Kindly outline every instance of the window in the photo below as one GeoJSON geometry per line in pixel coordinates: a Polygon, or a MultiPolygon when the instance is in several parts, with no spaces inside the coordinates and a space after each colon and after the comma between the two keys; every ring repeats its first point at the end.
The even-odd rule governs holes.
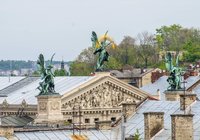
{"type": "Polygon", "coordinates": [[[86,118],[88,119],[85,119],[85,123],[90,123],[90,119],[86,118]]]}
{"type": "Polygon", "coordinates": [[[112,117],[111,120],[112,122],[116,121],[116,117],[112,117]]]}
{"type": "Polygon", "coordinates": [[[94,121],[95,122],[99,121],[99,118],[95,118],[94,121]]]}
{"type": "Polygon", "coordinates": [[[72,119],[68,119],[68,122],[71,123],[72,123],[72,119]]]}

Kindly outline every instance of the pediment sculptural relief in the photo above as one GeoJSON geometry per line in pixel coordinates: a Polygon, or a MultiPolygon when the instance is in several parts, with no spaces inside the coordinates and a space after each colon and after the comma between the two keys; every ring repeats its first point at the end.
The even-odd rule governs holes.
{"type": "Polygon", "coordinates": [[[79,104],[80,105],[82,109],[99,108],[106,108],[119,107],[122,102],[136,102],[137,99],[132,95],[126,93],[126,91],[116,86],[113,86],[109,84],[105,83],[101,85],[88,91],[80,96],[76,97],[75,98],[71,100],[66,102],[63,107],[66,109],[72,109],[75,104],[79,104]]]}

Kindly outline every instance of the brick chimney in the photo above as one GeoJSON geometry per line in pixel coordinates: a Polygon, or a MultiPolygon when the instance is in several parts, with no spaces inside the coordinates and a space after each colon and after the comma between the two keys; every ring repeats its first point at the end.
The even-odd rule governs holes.
{"type": "Polygon", "coordinates": [[[143,113],[144,115],[144,126],[145,136],[145,140],[149,140],[157,133],[164,128],[164,112],[147,112],[143,113]]]}
{"type": "Polygon", "coordinates": [[[195,102],[197,98],[196,95],[197,94],[184,94],[186,95],[182,94],[180,96],[180,109],[183,110],[184,110],[194,102],[195,102]]]}
{"type": "Polygon", "coordinates": [[[191,114],[172,114],[171,117],[171,139],[174,140],[193,140],[193,116],[195,115],[191,114]]]}

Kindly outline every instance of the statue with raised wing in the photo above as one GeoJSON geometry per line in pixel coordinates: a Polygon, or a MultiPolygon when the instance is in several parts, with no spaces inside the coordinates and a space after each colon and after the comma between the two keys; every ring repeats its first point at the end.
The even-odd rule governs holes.
{"type": "Polygon", "coordinates": [[[55,54],[52,57],[49,65],[47,66],[46,67],[45,62],[43,54],[40,54],[38,60],[37,59],[37,63],[39,70],[39,72],[41,76],[41,80],[43,80],[39,83],[39,87],[37,89],[41,90],[40,91],[39,95],[47,95],[58,94],[55,92],[54,77],[55,77],[53,72],[52,70],[53,66],[52,64],[53,58],[55,54]]]}
{"type": "Polygon", "coordinates": [[[167,80],[167,81],[169,84],[168,90],[178,90],[182,89],[181,86],[181,78],[183,74],[183,73],[182,69],[178,66],[179,60],[179,56],[177,56],[176,61],[176,66],[173,65],[173,60],[170,52],[169,51],[165,57],[165,62],[166,68],[169,72],[170,74],[167,80]]]}
{"type": "Polygon", "coordinates": [[[96,67],[96,71],[103,71],[104,67],[104,62],[108,61],[109,59],[109,54],[106,49],[107,47],[112,45],[113,48],[115,48],[115,46],[116,46],[114,42],[107,34],[107,31],[104,35],[104,36],[98,39],[97,35],[93,30],[91,40],[92,42],[92,46],[96,48],[94,54],[95,56],[98,52],[99,55],[97,61],[96,67]]]}

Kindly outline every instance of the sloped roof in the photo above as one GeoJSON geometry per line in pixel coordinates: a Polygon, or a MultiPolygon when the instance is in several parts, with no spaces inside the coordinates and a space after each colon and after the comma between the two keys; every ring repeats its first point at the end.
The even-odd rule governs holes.
{"type": "MultiPolygon", "coordinates": [[[[73,135],[73,131],[71,130],[62,130],[58,131],[49,131],[31,132],[16,132],[15,135],[18,139],[23,140],[72,140],[71,137],[73,135]]],[[[112,131],[108,130],[106,131],[88,130],[82,130],[81,133],[81,135],[87,136],[90,140],[113,140],[113,139],[109,137],[111,137],[110,132],[112,131]]],[[[79,134],[79,132],[77,131],[75,131],[75,134],[79,134]]]]}
{"type": "MultiPolygon", "coordinates": [[[[131,135],[135,135],[133,134],[136,133],[137,129],[139,130],[140,136],[143,140],[144,138],[144,117],[143,113],[146,112],[164,112],[164,129],[160,132],[153,138],[156,140],[167,140],[171,139],[171,114],[183,114],[184,112],[179,110],[181,109],[179,108],[180,104],[179,101],[153,101],[149,100],[140,106],[140,107],[132,117],[125,123],[125,129],[126,127],[125,133],[127,138],[128,137],[131,135]]],[[[200,136],[200,101],[196,101],[191,107],[191,114],[194,114],[193,120],[193,124],[194,132],[193,130],[194,140],[199,140],[200,136]]],[[[116,133],[116,134],[119,140],[121,136],[121,134],[120,133],[116,133]]],[[[119,129],[120,131],[120,127],[115,129],[119,129]]]]}
{"type": "MultiPolygon", "coordinates": [[[[146,85],[140,88],[141,89],[152,95],[156,95],[158,89],[160,90],[161,96],[161,100],[165,100],[165,96],[164,91],[166,91],[169,86],[168,82],[167,81],[168,76],[163,76],[161,77],[155,82],[151,84],[146,85]]],[[[187,83],[186,84],[186,89],[193,85],[195,83],[199,80],[200,80],[200,77],[198,76],[191,76],[186,79],[187,83]]],[[[200,86],[198,86],[192,91],[198,91],[198,87],[199,87],[199,90],[200,91],[200,86]]],[[[200,92],[199,93],[199,97],[200,96],[200,92]]],[[[182,86],[183,88],[183,85],[182,86]]]]}
{"type": "Polygon", "coordinates": [[[0,77],[0,90],[2,90],[2,89],[11,85],[25,78],[26,77],[10,77],[10,79],[7,75],[7,77],[3,76],[5,77],[0,77]]]}
{"type": "MultiPolygon", "coordinates": [[[[37,100],[35,96],[36,96],[39,94],[39,90],[37,88],[39,84],[40,80],[41,79],[39,79],[27,85],[20,89],[10,93],[7,96],[9,97],[0,97],[0,104],[6,99],[9,104],[21,104],[24,99],[28,104],[33,104],[33,105],[37,104],[37,100]]],[[[55,88],[56,92],[60,93],[62,95],[71,90],[77,87],[95,77],[96,76],[75,76],[71,77],[55,77],[54,81],[55,83],[55,88]]]]}
{"type": "MultiPolygon", "coordinates": [[[[128,137],[136,132],[137,128],[139,130],[140,136],[143,140],[144,136],[144,117],[143,113],[146,112],[164,112],[164,129],[153,138],[156,140],[167,140],[171,138],[171,114],[183,114],[179,107],[179,101],[157,101],[147,100],[147,101],[143,103],[132,117],[124,124],[125,126],[125,133],[126,137],[128,137]]],[[[59,130],[57,131],[51,131],[29,132],[15,132],[15,136],[20,139],[26,140],[38,140],[39,138],[43,140],[47,140],[45,139],[52,140],[56,139],[65,140],[70,140],[72,134],[73,134],[72,130],[59,130]]],[[[89,139],[94,140],[121,140],[121,126],[119,126],[111,130],[100,130],[102,131],[94,130],[85,130],[81,131],[81,135],[86,135],[89,139]]],[[[196,101],[191,107],[192,112],[190,113],[194,114],[193,120],[194,136],[194,140],[199,140],[200,136],[200,101],[196,101]]],[[[77,134],[79,133],[76,129],[75,132],[77,134]]]]}
{"type": "MultiPolygon", "coordinates": [[[[200,101],[196,101],[191,107],[191,114],[194,114],[193,119],[193,132],[194,140],[199,140],[200,136],[200,101]]],[[[164,123],[164,127],[165,129],[158,134],[160,135],[155,136],[155,140],[166,140],[171,139],[171,117],[170,120],[169,125],[165,125],[164,123]]],[[[174,113],[177,114],[184,114],[184,112],[179,110],[178,110],[174,113]]]]}
{"type": "Polygon", "coordinates": [[[137,111],[135,115],[130,118],[127,122],[126,124],[125,122],[126,128],[126,136],[128,137],[130,135],[134,135],[134,134],[138,128],[140,135],[141,133],[141,138],[144,138],[144,117],[143,113],[146,112],[164,112],[164,126],[166,129],[170,129],[171,127],[171,119],[170,115],[177,111],[179,109],[179,105],[180,106],[178,101],[149,101],[151,100],[147,101],[142,105],[141,106],[137,111]]]}
{"type": "Polygon", "coordinates": [[[1,118],[2,120],[1,119],[2,123],[3,126],[8,126],[21,127],[27,125],[28,123],[33,121],[33,118],[26,116],[21,116],[23,117],[17,116],[8,116],[1,118]]]}

